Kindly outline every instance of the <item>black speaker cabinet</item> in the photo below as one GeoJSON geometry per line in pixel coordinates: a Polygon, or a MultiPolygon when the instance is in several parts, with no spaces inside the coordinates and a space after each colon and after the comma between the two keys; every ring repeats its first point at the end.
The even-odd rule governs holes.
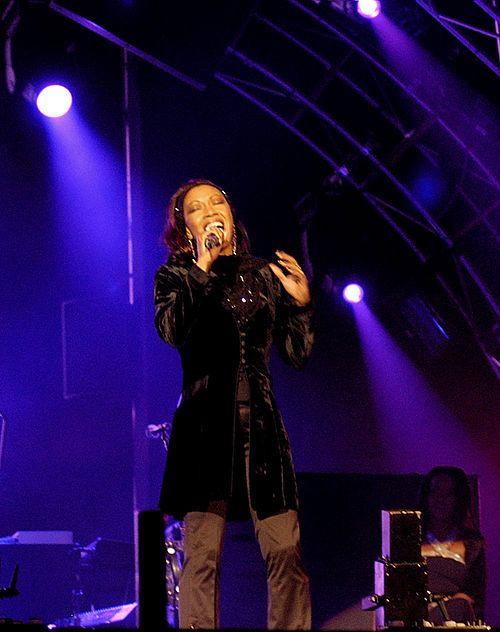
{"type": "Polygon", "coordinates": [[[427,566],[425,562],[417,563],[403,563],[393,564],[386,561],[375,561],[375,594],[383,596],[383,607],[376,610],[377,629],[389,625],[393,622],[402,622],[406,625],[413,625],[427,618],[428,595],[427,590],[427,566]]]}
{"type": "Polygon", "coordinates": [[[419,511],[399,510],[384,511],[381,512],[382,528],[382,558],[389,560],[392,563],[419,563],[421,560],[421,515],[419,511]]]}

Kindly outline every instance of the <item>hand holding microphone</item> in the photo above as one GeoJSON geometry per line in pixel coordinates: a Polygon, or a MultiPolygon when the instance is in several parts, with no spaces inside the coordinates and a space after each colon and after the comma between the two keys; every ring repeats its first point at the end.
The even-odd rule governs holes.
{"type": "Polygon", "coordinates": [[[204,242],[205,246],[208,250],[211,250],[216,247],[220,245],[220,241],[216,234],[214,233],[209,233],[204,242]]]}
{"type": "Polygon", "coordinates": [[[224,235],[223,230],[223,226],[221,222],[212,222],[206,226],[205,229],[208,233],[204,240],[204,245],[207,250],[211,250],[218,247],[222,244],[222,239],[224,235]]]}
{"type": "Polygon", "coordinates": [[[224,246],[225,237],[224,226],[221,220],[209,222],[204,228],[202,232],[197,235],[197,244],[198,258],[195,264],[206,272],[210,270],[212,264],[218,257],[224,246]]]}

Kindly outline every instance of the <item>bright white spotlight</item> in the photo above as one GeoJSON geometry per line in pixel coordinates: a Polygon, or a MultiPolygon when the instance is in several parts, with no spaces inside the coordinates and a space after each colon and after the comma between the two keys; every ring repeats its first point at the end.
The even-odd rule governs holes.
{"type": "Polygon", "coordinates": [[[41,90],[36,100],[36,104],[40,112],[46,116],[52,118],[57,118],[62,116],[68,112],[72,104],[72,95],[68,89],[61,85],[50,85],[41,90]]]}
{"type": "Polygon", "coordinates": [[[342,295],[345,301],[352,303],[359,303],[363,298],[364,293],[362,287],[357,284],[353,283],[346,286],[343,291],[342,295]]]}
{"type": "Polygon", "coordinates": [[[358,0],[358,5],[357,9],[359,14],[364,17],[369,18],[374,18],[378,16],[380,12],[380,0],[358,0]]]}

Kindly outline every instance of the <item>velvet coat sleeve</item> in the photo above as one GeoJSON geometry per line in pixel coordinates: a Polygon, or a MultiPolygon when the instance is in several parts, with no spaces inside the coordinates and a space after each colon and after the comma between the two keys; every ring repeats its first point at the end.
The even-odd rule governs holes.
{"type": "Polygon", "coordinates": [[[160,337],[171,346],[178,348],[183,346],[189,336],[190,331],[198,316],[200,307],[210,288],[210,275],[196,266],[192,266],[189,270],[185,271],[179,267],[161,266],[156,274],[154,294],[155,302],[155,326],[160,337]]]}
{"type": "Polygon", "coordinates": [[[314,340],[314,329],[315,313],[312,301],[307,306],[296,306],[279,283],[279,292],[281,296],[281,304],[278,309],[277,320],[274,332],[274,341],[279,351],[281,358],[290,366],[298,370],[304,368],[311,354],[314,340]]]}

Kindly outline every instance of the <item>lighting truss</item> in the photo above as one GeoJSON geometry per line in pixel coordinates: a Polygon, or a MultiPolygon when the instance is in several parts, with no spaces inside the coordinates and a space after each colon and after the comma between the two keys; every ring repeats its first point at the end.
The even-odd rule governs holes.
{"type": "Polygon", "coordinates": [[[439,2],[431,0],[415,0],[422,8],[484,64],[500,78],[500,4],[495,0],[468,0],[445,2],[439,2]],[[467,10],[464,15],[465,6],[467,10]]]}
{"type": "Polygon", "coordinates": [[[500,169],[495,158],[484,149],[498,144],[499,132],[485,129],[483,135],[463,136],[472,125],[467,112],[452,111],[430,99],[428,94],[413,83],[410,75],[395,74],[379,51],[376,40],[365,27],[352,28],[353,21],[336,14],[334,20],[326,8],[306,0],[278,0],[273,3],[262,3],[229,48],[215,77],[277,120],[325,161],[337,179],[357,191],[405,241],[426,268],[434,271],[435,277],[470,328],[499,379],[498,365],[483,342],[484,332],[500,320],[500,276],[494,273],[488,253],[494,258],[500,244],[500,169]],[[410,157],[422,161],[430,168],[444,171],[449,181],[449,196],[438,210],[419,200],[413,192],[402,166],[410,157]],[[355,120],[352,115],[353,109],[360,113],[355,120]]]}
{"type": "Polygon", "coordinates": [[[354,18],[360,18],[358,11],[358,0],[309,0],[314,4],[326,8],[327,10],[330,9],[354,18]]]}
{"type": "Polygon", "coordinates": [[[18,27],[21,18],[19,0],[5,0],[0,3],[0,20],[4,38],[4,47],[5,75],[8,91],[11,93],[15,92],[16,78],[12,62],[12,40],[18,27]]]}

